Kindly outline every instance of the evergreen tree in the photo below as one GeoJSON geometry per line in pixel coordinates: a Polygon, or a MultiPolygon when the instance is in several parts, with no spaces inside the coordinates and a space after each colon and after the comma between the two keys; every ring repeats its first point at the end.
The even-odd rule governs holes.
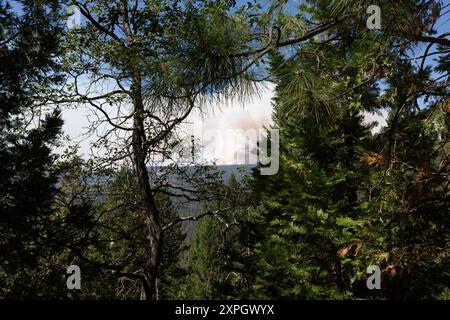
{"type": "Polygon", "coordinates": [[[58,144],[62,123],[59,111],[40,114],[40,110],[36,108],[33,97],[49,86],[60,81],[55,56],[59,51],[60,25],[57,1],[38,2],[34,1],[20,1],[23,13],[19,14],[13,11],[9,3],[0,0],[0,177],[0,297],[18,298],[35,297],[54,294],[62,288],[61,274],[49,263],[48,259],[56,249],[57,244],[51,242],[51,230],[54,225],[52,203],[57,190],[56,186],[58,173],[54,168],[56,157],[51,151],[58,144]]]}
{"type": "MultiPolygon", "coordinates": [[[[293,56],[273,55],[272,62],[276,91],[274,121],[281,131],[280,169],[277,175],[269,177],[254,175],[253,190],[256,196],[256,215],[262,239],[254,239],[253,249],[258,270],[253,295],[259,298],[311,298],[380,297],[402,298],[423,297],[443,292],[448,274],[445,264],[448,258],[448,201],[445,147],[448,137],[448,121],[443,113],[449,85],[432,79],[429,70],[412,66],[405,58],[405,47],[398,48],[398,41],[408,48],[414,45],[410,42],[405,44],[401,38],[410,38],[408,25],[393,37],[394,28],[391,24],[384,33],[376,34],[351,30],[351,25],[361,26],[362,20],[351,20],[332,29],[319,46],[315,40],[304,46],[293,56]],[[371,134],[369,126],[363,124],[362,112],[381,111],[384,107],[390,111],[388,127],[379,134],[371,134]],[[366,268],[372,264],[379,265],[383,272],[382,291],[368,291],[366,285],[366,268]],[[378,87],[380,79],[386,81],[387,90],[383,93],[378,87]],[[427,103],[420,105],[421,96],[427,103]]],[[[317,18],[330,16],[330,7],[320,1],[312,1],[308,13],[317,18]]],[[[404,7],[400,19],[410,9],[404,7]]]]}
{"type": "Polygon", "coordinates": [[[233,172],[228,181],[221,186],[221,199],[212,207],[227,208],[220,214],[207,217],[198,222],[192,237],[188,260],[188,274],[185,286],[184,298],[205,299],[215,299],[248,298],[252,275],[250,271],[249,242],[250,233],[248,233],[250,225],[246,214],[249,195],[243,181],[239,182],[233,172]]]}

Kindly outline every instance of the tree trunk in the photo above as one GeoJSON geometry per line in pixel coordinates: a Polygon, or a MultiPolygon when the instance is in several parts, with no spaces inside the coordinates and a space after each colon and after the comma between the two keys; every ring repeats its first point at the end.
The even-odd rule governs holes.
{"type": "MultiPolygon", "coordinates": [[[[134,108],[133,121],[132,148],[132,158],[139,184],[146,224],[148,229],[148,233],[147,237],[148,243],[146,250],[147,257],[143,269],[144,278],[142,282],[141,299],[149,300],[157,298],[157,292],[156,287],[161,257],[162,239],[162,230],[159,219],[159,213],[150,184],[148,170],[146,164],[147,151],[146,148],[146,135],[144,125],[144,107],[142,95],[142,81],[139,67],[132,59],[129,65],[129,69],[132,80],[131,91],[131,96],[134,108]]],[[[122,0],[120,4],[124,30],[130,51],[132,53],[135,39],[130,24],[128,14],[128,1],[122,0]]]]}
{"type": "Polygon", "coordinates": [[[335,257],[334,259],[336,278],[336,282],[340,292],[345,294],[345,288],[343,276],[342,272],[342,268],[341,261],[339,257],[335,257]]]}
{"type": "Polygon", "coordinates": [[[161,258],[162,236],[162,230],[159,219],[159,212],[150,185],[148,170],[146,165],[145,132],[143,121],[144,107],[142,98],[140,74],[135,73],[132,88],[132,95],[134,108],[133,125],[134,128],[132,137],[133,159],[135,169],[139,184],[146,224],[148,229],[148,234],[147,238],[148,242],[146,261],[143,270],[144,278],[141,296],[141,299],[149,300],[157,298],[156,289],[156,284],[161,258]]]}

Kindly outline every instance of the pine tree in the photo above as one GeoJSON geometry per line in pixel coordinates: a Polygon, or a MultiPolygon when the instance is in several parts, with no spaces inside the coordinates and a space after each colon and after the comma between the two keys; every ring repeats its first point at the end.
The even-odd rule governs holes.
{"type": "MultiPolygon", "coordinates": [[[[448,137],[448,119],[444,121],[448,84],[431,79],[431,67],[413,67],[404,51],[412,45],[409,24],[405,22],[405,28],[396,33],[390,24],[382,34],[350,32],[345,24],[333,29],[319,46],[313,40],[292,56],[273,55],[272,60],[276,89],[274,121],[280,132],[280,169],[277,175],[268,177],[254,175],[253,187],[256,197],[254,210],[262,237],[254,240],[253,249],[258,270],[253,295],[259,298],[320,298],[365,297],[412,298],[438,296],[443,293],[448,274],[448,224],[448,183],[446,150],[448,137]],[[378,110],[389,109],[388,127],[379,134],[371,134],[369,126],[363,124],[361,112],[378,110]],[[383,278],[382,291],[369,291],[366,286],[366,269],[371,263],[381,267],[383,278]],[[386,89],[379,91],[379,80],[384,80],[386,89]],[[402,42],[402,48],[398,50],[397,41],[402,42]]],[[[313,17],[329,16],[329,7],[318,0],[309,10],[313,17]]],[[[411,8],[406,6],[400,12],[400,22],[411,8]]],[[[442,70],[446,58],[434,70],[442,70]]],[[[431,23],[424,17],[423,24],[431,23]]],[[[355,8],[350,6],[346,9],[350,12],[355,8]]],[[[357,19],[353,24],[360,25],[357,19]]]]}

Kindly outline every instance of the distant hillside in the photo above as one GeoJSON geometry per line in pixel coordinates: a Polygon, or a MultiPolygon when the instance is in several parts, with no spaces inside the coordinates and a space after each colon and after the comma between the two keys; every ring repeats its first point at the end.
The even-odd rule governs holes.
{"type": "Polygon", "coordinates": [[[241,181],[243,175],[250,174],[252,169],[256,167],[256,164],[245,164],[243,165],[219,165],[217,166],[218,170],[224,172],[223,177],[223,179],[226,183],[230,177],[233,172],[235,176],[238,181],[241,181]]]}

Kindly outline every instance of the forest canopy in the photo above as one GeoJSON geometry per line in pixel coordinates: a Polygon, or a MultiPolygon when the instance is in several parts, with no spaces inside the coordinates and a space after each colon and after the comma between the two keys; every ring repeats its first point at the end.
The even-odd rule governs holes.
{"type": "Polygon", "coordinates": [[[204,0],[64,0],[0,0],[0,299],[10,299],[450,299],[449,133],[450,115],[449,81],[450,63],[449,2],[440,0],[346,0],[264,1],[204,0]],[[273,88],[271,123],[253,149],[244,152],[257,154],[257,162],[229,168],[197,158],[204,145],[180,128],[194,112],[204,112],[219,104],[236,99],[244,103],[264,87],[273,88]],[[81,114],[88,111],[91,154],[82,155],[77,144],[65,138],[64,115],[67,110],[81,114]],[[366,116],[376,114],[387,122],[380,128],[366,116]],[[66,271],[81,272],[81,280],[66,271]]]}

